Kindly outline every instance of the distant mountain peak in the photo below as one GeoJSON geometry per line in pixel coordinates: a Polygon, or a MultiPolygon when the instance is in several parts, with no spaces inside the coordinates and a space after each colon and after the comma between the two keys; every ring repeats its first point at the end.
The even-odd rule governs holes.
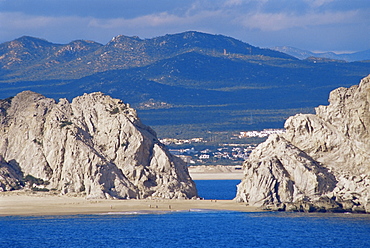
{"type": "Polygon", "coordinates": [[[369,60],[370,58],[370,50],[363,51],[359,52],[351,53],[338,54],[333,52],[313,52],[292,47],[288,46],[276,46],[278,47],[274,47],[270,48],[270,49],[288,54],[302,60],[304,59],[308,59],[309,57],[324,58],[338,60],[344,60],[348,62],[367,60],[369,60]]]}
{"type": "Polygon", "coordinates": [[[67,44],[91,44],[103,46],[102,44],[94,41],[88,40],[73,40],[75,41],[71,41],[71,42],[67,44]]]}
{"type": "Polygon", "coordinates": [[[114,37],[113,37],[111,41],[107,44],[112,43],[120,42],[124,42],[128,40],[144,41],[137,36],[128,36],[122,35],[118,35],[114,37]]]}
{"type": "Polygon", "coordinates": [[[49,47],[53,44],[43,39],[41,39],[29,36],[23,36],[21,37],[16,39],[12,41],[10,41],[6,43],[9,49],[16,48],[26,48],[35,49],[45,47],[49,47]]]}
{"type": "Polygon", "coordinates": [[[24,41],[39,42],[52,43],[50,42],[45,39],[35,37],[31,36],[22,36],[14,40],[19,41],[24,41]]]}

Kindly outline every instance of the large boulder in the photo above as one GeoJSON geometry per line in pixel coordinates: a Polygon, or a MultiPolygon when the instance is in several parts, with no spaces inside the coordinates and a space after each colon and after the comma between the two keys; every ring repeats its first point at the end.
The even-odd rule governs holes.
{"type": "MultiPolygon", "coordinates": [[[[158,140],[154,131],[139,120],[135,111],[122,101],[100,93],[85,94],[76,98],[69,102],[65,99],[60,99],[59,102],[30,91],[20,93],[13,98],[0,101],[0,154],[3,159],[4,168],[11,160],[21,170],[23,181],[11,175],[12,180],[19,180],[18,185],[24,184],[24,179],[29,175],[46,183],[42,187],[59,191],[63,194],[72,193],[81,193],[90,198],[144,198],[148,197],[169,198],[188,198],[197,197],[196,187],[189,175],[186,164],[182,160],[172,156],[164,146],[158,140]]],[[[2,186],[3,190],[13,188],[2,186]]]]}
{"type": "Polygon", "coordinates": [[[288,119],[285,124],[285,133],[271,136],[254,150],[249,158],[244,164],[244,178],[238,186],[236,200],[265,208],[316,211],[339,211],[370,212],[370,138],[370,75],[362,80],[360,84],[349,88],[339,88],[331,92],[328,106],[319,106],[316,110],[316,114],[299,114],[288,119]]]}

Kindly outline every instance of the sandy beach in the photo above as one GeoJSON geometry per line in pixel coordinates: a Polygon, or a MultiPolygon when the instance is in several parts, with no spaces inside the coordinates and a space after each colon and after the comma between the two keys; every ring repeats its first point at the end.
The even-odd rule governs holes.
{"type": "Polygon", "coordinates": [[[240,166],[224,166],[218,165],[216,166],[192,166],[188,167],[189,173],[193,180],[240,180],[242,179],[244,175],[242,170],[240,166]]]}
{"type": "Polygon", "coordinates": [[[201,209],[208,210],[227,210],[249,212],[261,211],[259,209],[247,206],[242,203],[237,203],[232,200],[169,200],[165,199],[157,200],[151,200],[147,199],[139,200],[134,199],[126,200],[104,200],[100,199],[88,200],[82,197],[71,197],[59,195],[53,195],[49,193],[15,192],[0,192],[0,216],[29,215],[66,215],[85,214],[114,213],[121,213],[144,211],[196,211],[201,209]]]}
{"type": "MultiPolygon", "coordinates": [[[[232,200],[178,200],[162,199],[158,200],[148,199],[138,200],[134,199],[126,200],[110,200],[98,199],[88,200],[83,197],[66,196],[51,192],[13,191],[9,192],[0,192],[0,216],[23,215],[65,215],[110,213],[148,211],[195,211],[200,209],[219,210],[226,210],[250,212],[262,211],[254,207],[247,206],[243,203],[237,203],[232,200]]],[[[241,179],[243,175],[241,171],[235,171],[234,167],[214,166],[199,166],[189,168],[190,174],[194,180],[222,180],[241,179]]]]}
{"type": "Polygon", "coordinates": [[[190,174],[193,180],[240,180],[243,178],[243,174],[241,173],[203,173],[191,172],[190,174]]]}

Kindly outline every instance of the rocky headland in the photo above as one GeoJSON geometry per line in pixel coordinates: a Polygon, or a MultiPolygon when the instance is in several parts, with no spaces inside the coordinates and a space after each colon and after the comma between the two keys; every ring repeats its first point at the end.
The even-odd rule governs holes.
{"type": "Polygon", "coordinates": [[[150,198],[185,199],[197,197],[197,191],[194,183],[189,175],[186,165],[181,159],[171,155],[168,151],[158,140],[154,131],[149,127],[141,123],[134,109],[120,100],[100,93],[85,94],[75,98],[70,102],[65,99],[55,100],[30,91],[24,91],[11,98],[0,101],[0,191],[8,191],[27,188],[39,191],[53,191],[63,194],[83,195],[88,198],[113,199],[126,199],[133,198],[137,199],[150,198]]]}
{"type": "Polygon", "coordinates": [[[320,106],[316,108],[316,114],[299,114],[289,118],[285,124],[285,133],[271,136],[254,150],[244,165],[244,177],[238,188],[236,199],[239,202],[244,202],[251,206],[257,206],[267,209],[292,211],[347,212],[370,212],[370,75],[361,81],[359,85],[348,88],[338,88],[330,93],[329,106],[320,106]]]}

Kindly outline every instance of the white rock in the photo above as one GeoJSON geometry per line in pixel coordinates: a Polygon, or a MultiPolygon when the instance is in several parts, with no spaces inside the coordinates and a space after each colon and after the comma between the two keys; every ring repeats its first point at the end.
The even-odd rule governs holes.
{"type": "Polygon", "coordinates": [[[297,203],[303,201],[315,203],[330,202],[322,199],[327,196],[331,199],[335,199],[340,206],[340,200],[349,200],[361,205],[356,208],[367,209],[370,192],[370,151],[370,75],[362,80],[359,86],[354,86],[348,89],[340,88],[331,92],[328,106],[319,106],[316,110],[316,115],[308,114],[299,114],[288,119],[285,124],[286,132],[282,134],[272,136],[265,142],[259,145],[252,153],[249,159],[244,163],[245,177],[239,185],[236,200],[246,202],[251,205],[262,206],[286,203],[297,203]]]}
{"type": "Polygon", "coordinates": [[[4,100],[0,103],[2,108],[0,131],[0,153],[6,161],[16,161],[25,176],[29,174],[49,182],[48,188],[55,188],[64,194],[71,193],[85,193],[88,198],[143,198],[151,196],[173,198],[180,197],[191,198],[198,195],[195,186],[188,173],[186,165],[180,160],[172,156],[158,140],[154,131],[150,128],[142,124],[137,116],[136,111],[119,100],[100,93],[85,94],[76,98],[70,103],[65,99],[61,99],[58,103],[37,93],[26,91],[19,94],[9,101],[4,100]]]}

